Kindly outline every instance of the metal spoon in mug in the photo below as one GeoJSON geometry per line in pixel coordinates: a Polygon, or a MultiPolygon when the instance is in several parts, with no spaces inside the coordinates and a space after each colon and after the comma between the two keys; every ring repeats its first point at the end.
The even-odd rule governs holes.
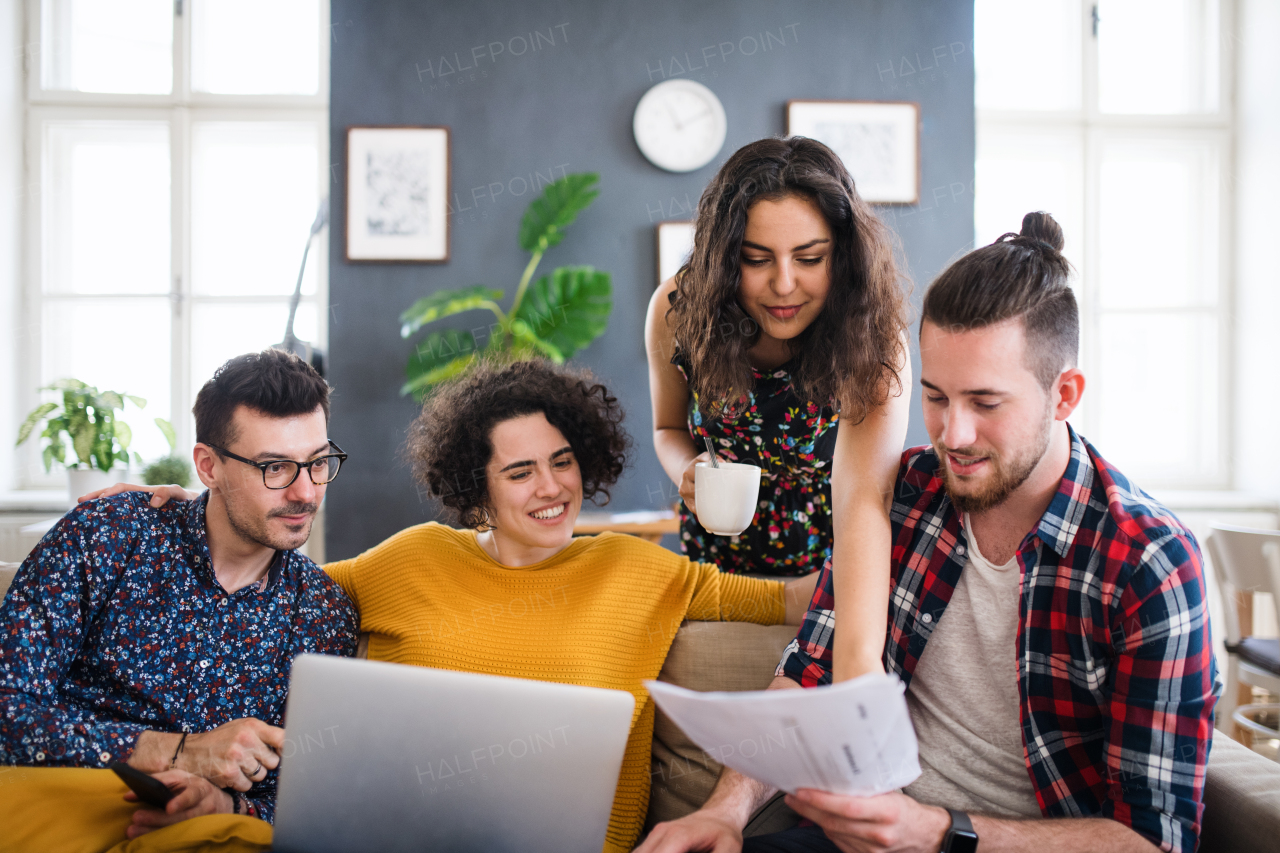
{"type": "Polygon", "coordinates": [[[718,469],[719,465],[718,460],[713,444],[712,439],[708,436],[704,436],[704,439],[707,449],[710,454],[713,467],[718,469]]]}

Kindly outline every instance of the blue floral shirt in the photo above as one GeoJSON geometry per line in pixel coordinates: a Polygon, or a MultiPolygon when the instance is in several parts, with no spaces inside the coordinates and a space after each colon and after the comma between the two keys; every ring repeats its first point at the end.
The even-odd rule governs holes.
{"type": "MultiPolygon", "coordinates": [[[[295,551],[278,552],[264,582],[227,594],[212,571],[205,525],[207,497],[150,508],[147,494],[134,492],[79,505],[58,522],[23,563],[0,609],[0,764],[97,767],[128,758],[142,730],[203,732],[238,718],[253,717],[281,726],[292,660],[300,653],[354,655],[359,619],[345,592],[311,561],[295,551]]],[[[248,793],[264,819],[274,819],[275,771],[248,793]]]]}

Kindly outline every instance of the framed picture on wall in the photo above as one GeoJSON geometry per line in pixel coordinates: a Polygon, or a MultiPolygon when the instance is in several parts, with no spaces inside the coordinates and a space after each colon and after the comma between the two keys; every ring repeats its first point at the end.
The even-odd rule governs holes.
{"type": "Polygon", "coordinates": [[[445,127],[349,127],[347,139],[347,190],[346,257],[348,261],[381,262],[447,262],[449,255],[448,195],[449,191],[449,129],[445,127]]]}
{"type": "Polygon", "coordinates": [[[693,221],[662,221],[657,224],[656,232],[657,286],[673,276],[687,261],[693,249],[695,227],[693,221]]]}
{"type": "Polygon", "coordinates": [[[818,100],[792,100],[787,102],[787,136],[800,135],[822,142],[836,152],[853,177],[859,194],[868,202],[882,204],[916,204],[919,199],[920,169],[920,111],[918,103],[903,102],[818,100]]]}

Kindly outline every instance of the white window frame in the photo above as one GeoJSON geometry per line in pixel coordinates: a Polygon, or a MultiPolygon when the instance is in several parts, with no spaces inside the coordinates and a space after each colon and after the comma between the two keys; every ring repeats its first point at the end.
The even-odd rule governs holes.
{"type": "MultiPolygon", "coordinates": [[[[1166,115],[1104,113],[1098,109],[1099,86],[1097,36],[1093,35],[1095,0],[1080,0],[1079,11],[1082,29],[1081,102],[1080,109],[1033,111],[976,109],[978,140],[986,133],[1051,131],[1064,135],[1078,132],[1083,154],[1082,214],[1084,229],[1081,239],[1079,279],[1075,284],[1081,312],[1081,368],[1096,384],[1105,380],[1100,360],[1099,327],[1104,313],[1123,313],[1116,309],[1103,310],[1098,293],[1101,235],[1099,230],[1100,166],[1099,147],[1108,136],[1122,134],[1128,138],[1144,135],[1169,139],[1209,140],[1217,149],[1219,198],[1218,241],[1218,294],[1213,309],[1183,308],[1157,309],[1153,311],[1216,312],[1218,335],[1218,438],[1213,473],[1186,476],[1141,476],[1141,487],[1168,489],[1227,489],[1233,486],[1234,405],[1237,391],[1234,381],[1233,313],[1234,307],[1233,221],[1235,206],[1233,183],[1236,128],[1234,110],[1235,65],[1227,34],[1235,33],[1235,0],[1218,0],[1220,38],[1217,111],[1166,115]]],[[[1087,392],[1082,418],[1073,418],[1087,438],[1097,433],[1098,413],[1087,392]]]]}
{"type": "MultiPolygon", "coordinates": [[[[50,123],[64,121],[145,120],[168,123],[170,136],[171,289],[168,295],[173,309],[170,343],[171,412],[147,411],[147,417],[164,416],[174,425],[180,450],[195,443],[190,412],[198,386],[191,376],[191,319],[196,305],[213,303],[288,304],[289,295],[237,296],[197,295],[192,290],[191,248],[192,196],[192,123],[199,121],[312,123],[316,131],[319,169],[316,176],[319,199],[330,195],[328,104],[329,90],[329,0],[320,0],[319,92],[314,95],[224,95],[190,91],[191,3],[217,0],[175,0],[172,92],[168,94],[120,94],[41,89],[42,61],[26,63],[25,155],[24,178],[28,188],[24,214],[23,311],[27,333],[19,353],[17,398],[21,415],[39,405],[42,380],[43,311],[46,300],[129,299],[145,296],[44,293],[44,205],[39,188],[44,185],[46,163],[45,132],[50,123]]],[[[328,344],[328,252],[327,229],[316,238],[306,262],[316,275],[316,293],[302,296],[301,304],[317,304],[317,342],[321,348],[328,344]]],[[[40,441],[32,440],[16,453],[18,489],[65,489],[65,478],[45,472],[40,459],[40,441]]],[[[27,40],[37,55],[42,44],[42,0],[25,0],[27,40]]],[[[297,256],[301,262],[306,224],[299,228],[297,256]]]]}

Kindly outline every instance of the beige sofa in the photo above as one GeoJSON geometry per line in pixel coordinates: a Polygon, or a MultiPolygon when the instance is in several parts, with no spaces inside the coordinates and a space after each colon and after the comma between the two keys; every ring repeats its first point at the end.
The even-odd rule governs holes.
{"type": "MultiPolygon", "coordinates": [[[[1200,850],[1204,853],[1248,853],[1280,850],[1280,765],[1243,747],[1223,734],[1217,736],[1212,747],[1205,792],[1205,813],[1200,850]]],[[[697,690],[749,690],[767,687],[784,646],[794,637],[794,627],[765,627],[740,623],[688,622],[679,630],[659,679],[697,690]]],[[[647,827],[686,814],[702,803],[713,788],[721,768],[689,740],[659,710],[656,721],[652,758],[652,788],[647,827]]],[[[745,834],[761,834],[794,825],[797,817],[776,797],[754,817],[745,834]]]]}
{"type": "MultiPolygon", "coordinates": [[[[1200,852],[1205,853],[1238,853],[1280,850],[1280,764],[1268,760],[1220,734],[1213,745],[1205,794],[1206,807],[1200,852]]],[[[743,623],[688,622],[678,631],[659,679],[702,691],[762,689],[768,685],[783,649],[795,634],[794,626],[760,626],[743,623]]],[[[656,718],[652,758],[652,787],[647,827],[692,812],[707,798],[717,779],[721,768],[693,743],[659,711],[656,718]]],[[[747,835],[763,834],[793,826],[797,818],[779,797],[762,807],[745,830],[747,835]]],[[[0,598],[8,587],[13,571],[0,572],[0,598]]],[[[361,657],[367,644],[361,642],[361,657]]]]}

